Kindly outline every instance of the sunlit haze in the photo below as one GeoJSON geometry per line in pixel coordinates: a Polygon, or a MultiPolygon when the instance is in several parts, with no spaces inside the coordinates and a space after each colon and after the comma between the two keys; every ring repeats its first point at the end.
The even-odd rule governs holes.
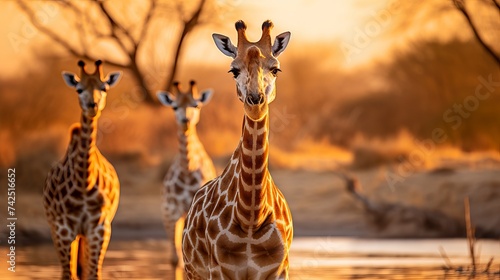
{"type": "MultiPolygon", "coordinates": [[[[0,0],[0,181],[9,198],[0,203],[11,215],[0,229],[1,238],[0,279],[61,279],[61,266],[50,234],[65,235],[55,245],[60,247],[76,234],[105,232],[82,225],[49,227],[50,220],[94,222],[114,215],[107,202],[118,197],[108,183],[95,193],[96,186],[118,176],[120,184],[119,206],[112,223],[113,231],[103,267],[103,279],[184,279],[175,252],[172,221],[178,225],[176,233],[186,232],[183,259],[189,271],[189,258],[215,263],[224,259],[242,261],[209,270],[227,272],[237,266],[238,277],[272,278],[270,269],[290,263],[290,279],[406,279],[491,278],[500,276],[500,34],[499,0],[64,0],[0,0]],[[211,35],[223,34],[236,46],[238,37],[234,24],[243,19],[249,42],[261,39],[263,21],[272,20],[271,41],[282,32],[273,51],[275,58],[258,55],[253,47],[228,48],[226,37],[211,35]],[[269,262],[282,260],[289,248],[276,245],[289,240],[294,226],[289,259],[279,266],[269,262]],[[62,216],[79,210],[92,212],[68,218],[62,216]],[[188,226],[183,229],[177,218],[185,216],[188,226]],[[89,74],[102,72],[101,82],[89,74]],[[15,236],[15,250],[7,247],[15,236]],[[203,249],[201,239],[212,240],[203,249]],[[17,259],[16,274],[9,271],[17,259]],[[48,202],[55,207],[45,215],[48,202]],[[16,221],[15,230],[4,224],[16,221]],[[202,256],[204,252],[224,255],[202,256]],[[223,179],[208,180],[220,174],[223,179]],[[19,198],[11,202],[12,192],[19,198]]],[[[96,248],[99,238],[86,238],[71,243],[72,249],[96,248]]],[[[72,268],[78,268],[82,257],[98,255],[72,251],[72,268]]]]}
{"type": "MultiPolygon", "coordinates": [[[[362,6],[356,1],[329,1],[325,0],[305,1],[288,1],[284,0],[264,1],[225,1],[220,0],[215,1],[216,9],[223,10],[223,14],[217,15],[215,20],[216,24],[205,24],[195,31],[192,36],[188,38],[188,44],[184,53],[186,61],[195,61],[202,64],[223,63],[227,62],[216,49],[211,38],[211,32],[224,33],[235,40],[234,22],[240,19],[244,19],[249,27],[248,32],[249,40],[258,40],[260,33],[260,24],[267,19],[271,19],[275,23],[274,34],[286,31],[292,31],[292,43],[289,50],[299,52],[312,50],[300,50],[300,46],[305,43],[310,46],[316,44],[329,44],[334,52],[345,52],[346,47],[356,46],[356,37],[359,31],[365,32],[368,22],[377,22],[377,14],[386,9],[389,13],[389,18],[384,20],[390,20],[395,9],[392,10],[388,1],[365,1],[362,6]]],[[[57,50],[57,44],[48,41],[46,37],[35,30],[13,1],[1,4],[3,8],[0,29],[0,35],[5,39],[0,41],[0,59],[4,65],[0,71],[1,75],[12,75],[29,60],[36,56],[40,46],[48,45],[53,50],[57,50]]],[[[336,62],[343,66],[350,66],[362,63],[375,55],[388,46],[388,42],[370,39],[359,53],[353,53],[348,59],[336,62]]],[[[40,17],[50,25],[56,25],[61,18],[57,11],[52,14],[51,5],[40,1],[40,17]]],[[[382,26],[374,26],[373,36],[381,36],[389,23],[381,22],[382,26]]],[[[171,36],[171,31],[167,27],[165,32],[161,31],[156,36],[171,36]]],[[[163,56],[160,50],[159,57],[163,56]]],[[[64,26],[59,27],[64,30],[64,26]]]]}

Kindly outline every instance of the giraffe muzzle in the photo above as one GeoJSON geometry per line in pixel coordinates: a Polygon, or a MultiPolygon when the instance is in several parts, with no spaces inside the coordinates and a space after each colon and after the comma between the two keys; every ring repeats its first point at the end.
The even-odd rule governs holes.
{"type": "Polygon", "coordinates": [[[87,107],[88,109],[90,114],[93,115],[97,113],[98,109],[98,104],[93,102],[89,103],[88,102],[87,107]]]}
{"type": "Polygon", "coordinates": [[[246,103],[250,105],[260,105],[264,103],[265,102],[265,98],[264,95],[258,94],[249,94],[246,98],[246,103]]]}

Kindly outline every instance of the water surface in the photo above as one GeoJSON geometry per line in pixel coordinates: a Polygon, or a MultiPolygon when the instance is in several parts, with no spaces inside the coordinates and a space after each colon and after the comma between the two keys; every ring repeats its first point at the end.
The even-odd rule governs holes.
{"type": "MultiPolygon", "coordinates": [[[[306,279],[310,280],[329,279],[472,279],[465,275],[453,271],[445,272],[442,267],[446,264],[438,252],[441,245],[454,266],[466,268],[469,263],[467,247],[465,239],[413,240],[385,240],[320,237],[308,238],[294,238],[291,254],[291,279],[306,279]]],[[[166,241],[156,239],[152,240],[113,240],[106,255],[104,270],[104,279],[176,279],[175,275],[183,272],[173,270],[168,263],[168,246],[166,241]]],[[[51,244],[33,246],[18,247],[16,253],[17,257],[16,272],[12,273],[8,271],[4,263],[0,272],[0,279],[60,279],[60,269],[55,252],[51,244]]],[[[481,255],[480,260],[484,265],[491,257],[495,258],[491,271],[500,271],[500,241],[482,241],[477,245],[481,255]]],[[[500,279],[500,274],[489,273],[490,275],[478,274],[474,279],[500,279]]],[[[6,250],[2,247],[2,256],[6,250]]]]}

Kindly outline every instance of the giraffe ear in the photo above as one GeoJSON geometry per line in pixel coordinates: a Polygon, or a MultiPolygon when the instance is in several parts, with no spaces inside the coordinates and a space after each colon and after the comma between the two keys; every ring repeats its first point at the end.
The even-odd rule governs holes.
{"type": "Polygon", "coordinates": [[[272,50],[273,56],[278,57],[286,48],[289,42],[291,35],[291,33],[289,32],[284,32],[277,36],[274,43],[272,47],[272,50]]]}
{"type": "Polygon", "coordinates": [[[235,58],[237,55],[237,48],[232,44],[230,39],[226,36],[219,34],[213,33],[215,34],[212,34],[213,39],[218,49],[224,54],[231,57],[235,58]]]}
{"type": "Polygon", "coordinates": [[[68,86],[71,87],[75,88],[78,83],[80,80],[80,79],[76,74],[69,72],[63,71],[62,74],[63,79],[68,86]]]}
{"type": "Polygon", "coordinates": [[[105,79],[106,83],[108,84],[110,88],[116,85],[120,79],[122,75],[122,72],[120,71],[116,71],[118,72],[113,72],[107,75],[107,76],[105,79]]]}
{"type": "Polygon", "coordinates": [[[204,90],[201,94],[201,97],[197,100],[204,105],[206,105],[211,99],[213,95],[213,90],[211,89],[206,89],[208,90],[204,90]]]}
{"type": "Polygon", "coordinates": [[[173,107],[175,97],[174,99],[173,95],[169,92],[165,91],[158,91],[157,94],[158,100],[164,105],[168,107],[173,107]]]}

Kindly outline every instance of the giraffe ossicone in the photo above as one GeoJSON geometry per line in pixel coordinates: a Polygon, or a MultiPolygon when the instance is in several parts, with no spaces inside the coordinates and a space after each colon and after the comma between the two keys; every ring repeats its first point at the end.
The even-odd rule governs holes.
{"type": "Polygon", "coordinates": [[[162,91],[157,92],[158,98],[162,104],[173,109],[175,113],[175,117],[178,128],[179,151],[175,158],[166,175],[163,183],[162,194],[162,209],[163,220],[171,250],[170,253],[170,261],[173,266],[182,265],[179,261],[178,255],[181,254],[181,245],[182,231],[184,227],[184,220],[194,195],[202,185],[215,177],[215,169],[212,161],[206,152],[202,144],[197,135],[196,126],[200,118],[200,109],[210,101],[213,91],[209,89],[198,93],[195,81],[190,81],[190,87],[188,91],[183,92],[179,83],[175,81],[173,93],[162,91]]]}
{"type": "Polygon", "coordinates": [[[62,72],[63,78],[67,85],[76,89],[82,111],[80,123],[74,123],[70,130],[70,142],[64,157],[52,167],[48,174],[43,191],[43,202],[47,219],[51,229],[52,239],[62,266],[62,279],[102,279],[102,265],[111,235],[111,223],[117,210],[119,199],[119,180],[114,168],[99,151],[96,145],[97,125],[100,113],[105,107],[107,90],[117,84],[121,76],[121,72],[113,72],[104,78],[101,60],[94,63],[96,68],[93,73],[86,72],[84,61],[77,62],[80,69],[80,76],[69,72],[62,72]]]}
{"type": "Polygon", "coordinates": [[[245,34],[246,24],[239,20],[235,25],[238,35],[237,47],[233,45],[227,36],[214,33],[213,38],[216,45],[222,53],[233,58],[230,70],[236,82],[236,92],[244,107],[244,118],[241,139],[227,166],[221,175],[206,184],[196,193],[186,219],[182,245],[187,279],[289,279],[289,251],[293,235],[292,217],[284,196],[274,183],[268,169],[269,135],[269,103],[273,101],[276,95],[275,81],[281,67],[277,58],[285,49],[290,39],[290,33],[286,32],[277,36],[272,45],[270,32],[273,26],[271,21],[264,22],[262,26],[262,36],[258,42],[249,42],[245,34]]]}

